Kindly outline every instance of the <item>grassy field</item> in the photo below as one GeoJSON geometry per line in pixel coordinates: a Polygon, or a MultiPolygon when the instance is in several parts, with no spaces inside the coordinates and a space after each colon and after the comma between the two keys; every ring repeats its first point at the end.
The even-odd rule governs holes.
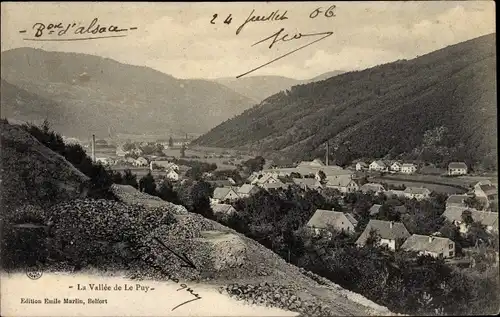
{"type": "MultiPolygon", "coordinates": [[[[217,170],[231,170],[236,168],[236,165],[252,157],[244,155],[238,156],[238,152],[225,149],[202,148],[198,147],[196,148],[190,148],[185,151],[186,157],[183,159],[211,163],[215,163],[217,166],[217,170]],[[229,156],[220,158],[219,155],[224,155],[229,156]],[[235,165],[228,164],[230,160],[235,165]],[[209,157],[205,158],[205,156],[211,156],[211,155],[215,157],[209,157]]],[[[173,148],[175,149],[168,149],[163,152],[168,156],[173,156],[177,158],[181,158],[180,149],[173,148]]]]}
{"type": "Polygon", "coordinates": [[[411,175],[395,174],[387,174],[383,176],[374,176],[372,177],[385,178],[395,180],[399,180],[407,182],[412,182],[410,181],[418,182],[439,183],[439,184],[455,186],[469,187],[481,180],[489,180],[493,182],[497,182],[499,178],[495,177],[471,176],[452,177],[448,177],[436,175],[429,175],[415,174],[411,175]]]}
{"type": "Polygon", "coordinates": [[[421,182],[414,182],[407,180],[396,180],[384,178],[376,177],[370,177],[369,180],[371,182],[381,182],[393,185],[404,185],[407,187],[424,187],[434,192],[436,192],[450,195],[451,194],[456,194],[465,193],[467,190],[455,187],[438,184],[429,183],[421,182]]]}

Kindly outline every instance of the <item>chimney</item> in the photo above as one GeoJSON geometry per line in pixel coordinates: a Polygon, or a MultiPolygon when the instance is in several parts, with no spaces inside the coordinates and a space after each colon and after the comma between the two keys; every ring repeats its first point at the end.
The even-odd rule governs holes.
{"type": "Polygon", "coordinates": [[[326,158],[325,162],[326,166],[329,166],[329,144],[330,143],[326,142],[326,158]]]}
{"type": "Polygon", "coordinates": [[[392,220],[390,223],[390,227],[392,230],[394,223],[392,220]]]}
{"type": "Polygon", "coordinates": [[[95,162],[95,134],[92,134],[92,161],[95,162]]]}

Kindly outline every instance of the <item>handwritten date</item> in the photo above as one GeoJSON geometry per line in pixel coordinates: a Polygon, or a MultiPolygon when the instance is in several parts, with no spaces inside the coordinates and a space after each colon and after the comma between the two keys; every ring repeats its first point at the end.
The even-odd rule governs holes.
{"type": "Polygon", "coordinates": [[[336,16],[334,10],[336,9],[336,5],[332,5],[325,11],[324,12],[322,7],[316,8],[313,12],[312,10],[311,14],[308,16],[312,19],[316,18],[320,13],[324,13],[324,16],[328,18],[336,16]]]}

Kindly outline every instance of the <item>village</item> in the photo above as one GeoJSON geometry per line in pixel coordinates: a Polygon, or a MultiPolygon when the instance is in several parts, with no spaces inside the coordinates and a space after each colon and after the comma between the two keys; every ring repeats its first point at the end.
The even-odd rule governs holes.
{"type": "MultiPolygon", "coordinates": [[[[301,162],[297,167],[284,169],[274,168],[252,174],[242,186],[227,186],[215,188],[211,202],[214,212],[229,214],[238,212],[231,204],[237,200],[251,196],[262,190],[271,191],[277,189],[285,189],[291,186],[296,185],[304,189],[319,191],[330,189],[336,190],[343,197],[348,194],[358,192],[395,198],[422,200],[430,199],[432,192],[424,187],[408,187],[403,190],[386,189],[381,183],[366,183],[361,186],[354,171],[336,166],[327,166],[318,159],[308,162],[301,162]],[[289,183],[283,180],[292,177],[289,183]]],[[[410,233],[402,222],[387,221],[375,219],[383,205],[373,204],[369,210],[371,219],[355,243],[362,246],[368,238],[372,229],[380,235],[380,244],[394,251],[399,248],[446,259],[452,259],[456,256],[455,242],[448,238],[440,236],[439,232],[432,235],[420,235],[410,233]]],[[[470,213],[473,222],[477,222],[484,226],[488,233],[498,234],[498,214],[495,206],[498,200],[497,187],[490,181],[478,181],[467,193],[449,195],[446,200],[446,208],[442,215],[444,219],[458,227],[461,234],[467,234],[470,224],[464,221],[463,212],[470,213]],[[475,208],[467,204],[467,200],[476,200],[480,207],[475,208]]],[[[318,209],[307,223],[307,227],[318,235],[332,229],[339,232],[354,234],[358,221],[352,212],[341,210],[326,210],[318,209]]],[[[356,164],[356,170],[359,171],[363,168],[374,171],[387,170],[397,173],[411,174],[416,172],[416,166],[412,164],[393,163],[388,167],[383,161],[373,161],[370,165],[356,164]]],[[[462,162],[454,162],[449,164],[448,175],[467,175],[467,166],[462,162]]],[[[395,211],[401,214],[406,212],[406,206],[401,201],[401,205],[393,207],[395,211]]]]}
{"type": "MultiPolygon", "coordinates": [[[[399,176],[412,182],[411,176],[420,173],[418,164],[389,160],[374,160],[369,163],[358,161],[345,168],[335,165],[328,165],[328,154],[326,154],[326,164],[319,158],[309,161],[302,161],[294,167],[282,167],[271,165],[258,171],[253,171],[246,179],[236,180],[231,177],[213,177],[217,167],[202,172],[202,179],[215,187],[210,198],[210,205],[215,215],[233,215],[239,212],[234,206],[235,201],[251,197],[261,191],[285,190],[291,187],[297,187],[305,191],[315,191],[319,193],[332,190],[343,198],[350,193],[358,193],[383,197],[387,199],[399,199],[399,205],[393,207],[395,212],[404,215],[406,211],[404,200],[413,200],[420,201],[432,199],[433,191],[424,185],[407,187],[372,181],[370,179],[382,175],[399,176]]],[[[95,157],[95,161],[100,162],[116,171],[130,170],[138,176],[150,174],[159,181],[166,180],[172,183],[181,183],[191,178],[185,173],[190,170],[190,166],[178,164],[179,159],[174,156],[167,156],[168,149],[176,148],[183,157],[188,142],[161,143],[161,149],[152,155],[144,153],[140,146],[155,146],[150,143],[140,144],[125,151],[122,147],[117,147],[114,157],[95,157]]],[[[402,222],[381,220],[376,218],[383,206],[375,202],[369,209],[370,220],[357,239],[356,244],[363,246],[372,231],[376,231],[380,238],[380,244],[394,251],[400,248],[450,260],[456,258],[455,242],[448,238],[440,236],[440,232],[430,235],[423,235],[410,232],[402,222]]],[[[442,217],[457,227],[462,235],[467,234],[470,224],[463,217],[464,212],[469,214],[473,222],[480,223],[488,233],[498,234],[498,203],[497,184],[485,179],[470,185],[459,193],[445,193],[447,197],[442,217]]],[[[339,210],[329,210],[317,209],[305,226],[317,235],[333,230],[355,235],[355,229],[359,222],[353,212],[344,206],[339,210]]],[[[465,162],[451,162],[441,178],[454,178],[467,175],[471,172],[465,162]]],[[[235,156],[226,154],[219,158],[234,162],[235,156]]],[[[204,152],[204,158],[219,157],[214,153],[204,152]]],[[[234,169],[241,167],[243,160],[234,163],[234,169]]],[[[96,144],[94,150],[99,148],[96,144]]]]}

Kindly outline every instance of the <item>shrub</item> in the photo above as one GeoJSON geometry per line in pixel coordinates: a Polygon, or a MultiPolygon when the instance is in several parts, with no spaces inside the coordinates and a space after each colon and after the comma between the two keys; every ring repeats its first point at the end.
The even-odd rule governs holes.
{"type": "Polygon", "coordinates": [[[23,125],[24,129],[44,145],[53,151],[61,155],[79,170],[90,178],[90,185],[89,196],[96,198],[113,198],[109,189],[112,183],[113,183],[111,171],[106,169],[104,166],[98,163],[94,163],[81,146],[77,144],[70,144],[66,145],[60,135],[54,131],[51,130],[49,122],[45,119],[40,127],[30,123],[23,125]]]}

